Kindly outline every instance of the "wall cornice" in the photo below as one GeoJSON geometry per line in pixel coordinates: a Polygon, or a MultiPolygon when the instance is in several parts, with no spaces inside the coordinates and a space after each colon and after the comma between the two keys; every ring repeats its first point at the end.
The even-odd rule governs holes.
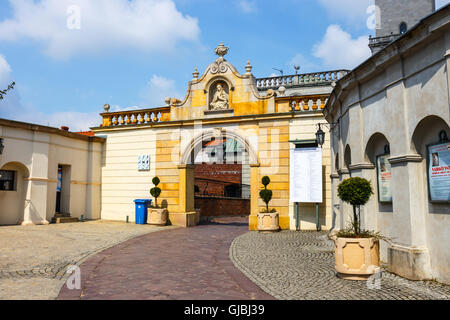
{"type": "Polygon", "coordinates": [[[417,154],[406,154],[408,155],[404,155],[392,157],[387,160],[392,164],[404,163],[411,162],[420,162],[423,160],[422,156],[421,156],[417,154]]]}

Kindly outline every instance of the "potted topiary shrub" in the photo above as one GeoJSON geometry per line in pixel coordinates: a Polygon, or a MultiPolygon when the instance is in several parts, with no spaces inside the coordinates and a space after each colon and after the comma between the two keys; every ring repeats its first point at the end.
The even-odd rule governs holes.
{"type": "Polygon", "coordinates": [[[351,280],[366,280],[372,275],[380,272],[379,240],[384,238],[380,233],[366,230],[361,230],[360,207],[365,205],[373,194],[373,190],[370,181],[363,178],[355,177],[344,180],[338,187],[338,197],[343,201],[353,206],[353,218],[350,226],[345,229],[339,231],[332,237],[335,243],[335,268],[339,277],[351,280]]]}
{"type": "Polygon", "coordinates": [[[258,231],[279,231],[279,215],[275,209],[269,210],[269,203],[272,199],[273,193],[271,189],[270,191],[267,187],[270,183],[270,179],[267,175],[262,178],[262,183],[265,188],[260,191],[260,196],[266,205],[266,208],[258,214],[258,231]]]}
{"type": "Polygon", "coordinates": [[[162,190],[157,186],[160,184],[160,180],[158,177],[154,177],[152,181],[154,185],[154,187],[150,190],[150,194],[154,197],[155,201],[155,204],[150,208],[148,224],[161,226],[165,226],[167,224],[168,218],[168,212],[167,208],[160,208],[158,205],[158,198],[161,194],[162,190]]]}

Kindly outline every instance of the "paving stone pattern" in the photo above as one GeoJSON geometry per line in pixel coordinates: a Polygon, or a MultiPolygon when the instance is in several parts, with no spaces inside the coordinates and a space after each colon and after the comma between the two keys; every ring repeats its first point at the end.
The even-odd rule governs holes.
{"type": "Polygon", "coordinates": [[[162,228],[146,225],[127,224],[119,222],[94,221],[90,222],[62,224],[42,226],[16,226],[0,227],[0,300],[43,299],[55,299],[67,276],[66,272],[69,266],[81,264],[87,257],[132,238],[145,234],[166,229],[171,229],[175,227],[166,227],[162,228]]]}
{"type": "Polygon", "coordinates": [[[431,281],[411,281],[387,272],[383,269],[381,281],[371,281],[368,288],[367,281],[353,281],[340,279],[336,276],[334,266],[334,243],[328,239],[326,232],[306,232],[285,231],[277,233],[263,233],[253,232],[245,234],[235,239],[230,248],[230,257],[235,266],[267,293],[279,299],[288,300],[405,300],[450,299],[450,286],[431,281]]]}
{"type": "Polygon", "coordinates": [[[248,232],[248,218],[240,222],[234,219],[216,219],[209,224],[187,229],[180,229],[145,235],[131,240],[106,250],[86,260],[81,266],[81,290],[71,290],[63,286],[58,299],[109,300],[122,300],[126,299],[147,300],[257,300],[273,299],[242,274],[233,264],[229,257],[229,247],[235,237],[248,232]]]}

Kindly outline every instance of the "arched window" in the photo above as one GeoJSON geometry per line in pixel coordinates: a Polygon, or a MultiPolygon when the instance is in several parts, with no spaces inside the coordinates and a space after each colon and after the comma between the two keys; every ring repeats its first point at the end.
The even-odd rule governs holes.
{"type": "Polygon", "coordinates": [[[407,24],[404,22],[402,22],[399,27],[400,34],[403,34],[407,32],[407,24]]]}

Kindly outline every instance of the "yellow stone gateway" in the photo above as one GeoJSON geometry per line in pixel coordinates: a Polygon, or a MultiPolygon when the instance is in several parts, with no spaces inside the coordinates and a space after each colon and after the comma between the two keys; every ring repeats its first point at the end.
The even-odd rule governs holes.
{"type": "MultiPolygon", "coordinates": [[[[296,146],[289,141],[300,140],[314,140],[319,123],[325,123],[322,110],[335,82],[347,72],[343,70],[257,79],[253,76],[250,61],[245,67],[245,74],[240,74],[234,66],[224,59],[229,49],[221,43],[216,49],[217,58],[200,77],[196,67],[184,99],[167,98],[165,107],[121,112],[109,112],[109,105],[105,106],[102,125],[93,129],[96,135],[107,138],[102,163],[102,176],[101,217],[107,220],[123,220],[134,217],[133,199],[149,197],[152,177],[157,176],[161,179],[161,199],[169,212],[169,219],[172,224],[188,227],[198,224],[201,214],[194,208],[194,169],[197,157],[207,142],[233,140],[245,150],[243,161],[248,167],[250,204],[249,229],[255,231],[257,224],[257,214],[266,207],[259,196],[261,178],[266,175],[270,177],[273,196],[270,206],[279,213],[279,222],[281,229],[296,229],[297,224],[302,230],[315,229],[316,225],[314,204],[300,205],[300,222],[295,221],[294,204],[289,202],[289,150],[296,146]],[[148,170],[137,170],[137,158],[147,154],[151,160],[148,170]]],[[[329,133],[327,134],[323,154],[324,173],[323,177],[324,201],[320,206],[320,223],[323,229],[328,229],[332,226],[331,210],[329,133]]]]}

